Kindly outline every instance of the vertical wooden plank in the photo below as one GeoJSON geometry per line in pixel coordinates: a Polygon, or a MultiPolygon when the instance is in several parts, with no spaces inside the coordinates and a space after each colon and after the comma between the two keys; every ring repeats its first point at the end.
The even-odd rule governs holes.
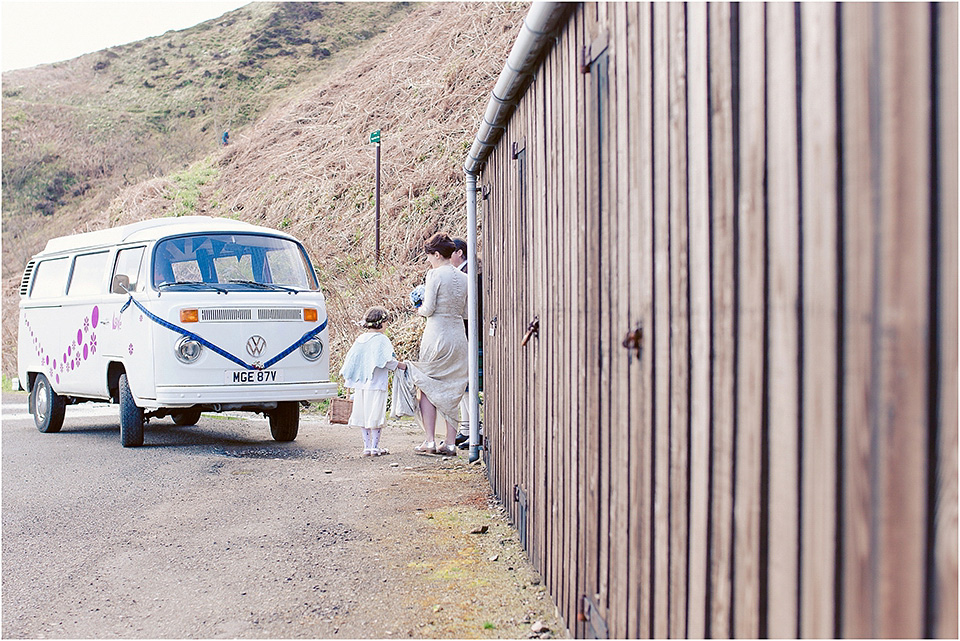
{"type": "Polygon", "coordinates": [[[668,635],[675,638],[686,637],[687,556],[685,552],[688,536],[687,508],[689,499],[688,482],[689,460],[689,359],[690,323],[689,314],[687,176],[687,118],[686,57],[687,53],[686,8],[683,3],[668,4],[669,107],[669,195],[670,281],[670,340],[669,376],[670,380],[669,477],[669,554],[668,635]]]}
{"type": "MultiPolygon", "coordinates": [[[[582,183],[583,189],[578,209],[581,213],[580,245],[579,249],[580,281],[582,287],[580,353],[585,358],[580,377],[586,394],[581,406],[581,448],[583,511],[581,525],[585,534],[583,556],[584,582],[582,594],[591,599],[598,600],[599,517],[597,509],[599,479],[597,442],[598,436],[596,429],[599,419],[596,364],[598,360],[596,311],[599,306],[598,285],[593,265],[597,255],[596,221],[599,207],[596,201],[596,192],[599,179],[596,122],[596,97],[590,94],[595,90],[593,76],[587,76],[585,80],[581,99],[585,116],[579,131],[581,143],[580,165],[583,169],[582,183]]],[[[585,4],[581,29],[581,40],[586,46],[596,34],[596,7],[585,4]]]]}
{"type": "Polygon", "coordinates": [[[765,171],[765,146],[766,125],[765,102],[765,17],[763,4],[745,3],[740,7],[739,66],[740,126],[740,184],[738,208],[738,237],[737,382],[736,491],[734,521],[734,636],[738,638],[757,638],[761,637],[760,622],[760,541],[764,383],[764,282],[766,214],[765,171]]]}
{"type": "MultiPolygon", "coordinates": [[[[579,447],[576,436],[579,398],[576,376],[581,367],[575,351],[578,322],[576,315],[579,304],[575,247],[578,222],[577,198],[579,175],[576,163],[561,163],[566,206],[563,217],[563,232],[565,284],[562,293],[565,303],[564,317],[565,322],[563,374],[566,387],[564,421],[565,431],[568,445],[564,449],[565,484],[568,503],[565,516],[567,557],[566,561],[567,591],[564,614],[569,634],[576,634],[582,625],[577,622],[579,592],[579,577],[582,571],[579,561],[579,524],[577,511],[579,491],[578,475],[579,447]]],[[[568,116],[561,119],[563,123],[565,147],[564,158],[576,158],[579,145],[577,125],[581,120],[578,100],[579,90],[577,55],[577,9],[573,13],[564,34],[564,43],[567,59],[563,67],[566,86],[563,109],[568,116]]]]}
{"type": "Polygon", "coordinates": [[[547,197],[549,191],[543,188],[546,182],[546,115],[549,109],[547,92],[548,74],[542,72],[533,83],[537,86],[538,108],[535,113],[534,144],[535,170],[531,175],[532,192],[535,196],[534,219],[532,223],[535,285],[531,319],[535,316],[541,319],[541,333],[533,343],[534,393],[532,398],[534,415],[533,423],[535,438],[536,471],[532,479],[539,499],[536,506],[538,532],[538,568],[546,585],[547,560],[549,552],[550,532],[549,489],[547,481],[549,477],[549,447],[548,426],[545,415],[546,397],[546,358],[552,325],[548,317],[544,296],[548,271],[544,255],[546,248],[547,197]]]}
{"type": "Polygon", "coordinates": [[[883,5],[880,10],[880,88],[882,104],[878,122],[882,145],[879,172],[879,288],[880,315],[877,431],[877,484],[874,489],[879,493],[878,567],[874,580],[879,583],[877,635],[909,638],[923,636],[926,484],[926,438],[921,436],[920,427],[928,425],[927,397],[928,299],[929,294],[930,40],[929,6],[915,5],[883,5]]]}
{"type": "Polygon", "coordinates": [[[731,634],[732,608],[732,531],[734,482],[733,469],[735,348],[734,343],[734,196],[733,156],[734,152],[733,127],[731,33],[731,5],[709,5],[710,105],[711,149],[710,153],[711,171],[712,335],[713,363],[712,397],[713,407],[710,541],[710,606],[708,635],[722,637],[731,634]]]}
{"type": "Polygon", "coordinates": [[[636,424],[630,443],[631,465],[631,506],[630,525],[632,553],[630,559],[629,629],[631,637],[650,637],[652,544],[649,517],[652,513],[653,351],[650,347],[653,334],[653,267],[654,261],[653,220],[654,216],[653,197],[652,45],[652,6],[649,2],[630,6],[636,10],[636,35],[630,59],[635,72],[630,79],[631,156],[636,159],[636,170],[630,172],[632,201],[637,203],[637,215],[630,218],[631,250],[628,261],[631,278],[631,300],[639,303],[631,306],[631,317],[644,331],[644,340],[641,356],[633,361],[630,374],[631,396],[631,427],[636,424]]]}
{"type": "MultiPolygon", "coordinates": [[[[596,257],[600,303],[595,312],[599,317],[598,332],[593,338],[598,342],[598,419],[599,471],[600,475],[599,492],[600,537],[599,542],[599,605],[609,627],[612,622],[608,611],[611,597],[611,536],[612,532],[611,513],[611,454],[613,421],[611,415],[611,356],[612,290],[611,285],[612,240],[611,225],[615,194],[612,190],[614,165],[615,125],[611,117],[614,101],[609,49],[594,64],[599,85],[596,98],[599,106],[598,135],[599,189],[598,245],[599,251],[596,257]]],[[[608,45],[610,41],[609,3],[598,3],[597,32],[608,32],[608,45]]]]}
{"type": "MultiPolygon", "coordinates": [[[[570,251],[575,205],[576,173],[564,162],[559,162],[557,166],[563,201],[560,211],[559,237],[562,272],[560,288],[562,333],[560,338],[559,373],[560,380],[559,417],[562,438],[560,460],[564,498],[563,511],[563,553],[558,570],[564,578],[564,590],[559,607],[570,634],[576,630],[576,578],[578,571],[576,567],[576,529],[575,512],[576,504],[574,464],[576,443],[573,435],[575,410],[575,393],[572,378],[572,329],[575,324],[572,299],[574,288],[572,274],[574,260],[570,251]]],[[[577,68],[575,55],[574,22],[572,16],[563,31],[560,46],[563,53],[558,70],[563,82],[562,100],[557,117],[559,121],[561,146],[557,154],[563,159],[573,156],[576,143],[570,116],[577,113],[573,99],[576,91],[575,73],[577,68]]]]}
{"type": "Polygon", "coordinates": [[[799,213],[796,82],[794,6],[787,4],[769,4],[767,8],[767,70],[769,210],[768,225],[769,313],[769,510],[768,548],[769,568],[768,599],[768,635],[774,638],[798,637],[799,464],[798,459],[798,374],[799,341],[797,316],[799,291],[798,257],[799,213]]]}
{"type": "Polygon", "coordinates": [[[958,177],[960,170],[958,166],[958,20],[957,3],[939,5],[938,79],[939,85],[938,108],[939,115],[940,209],[939,311],[941,344],[940,357],[940,387],[938,391],[939,439],[937,450],[939,455],[935,517],[935,582],[933,634],[941,638],[957,638],[958,632],[958,342],[958,177]]]}
{"type": "Polygon", "coordinates": [[[874,586],[871,580],[872,539],[870,533],[872,515],[870,481],[870,426],[873,422],[870,403],[873,380],[872,355],[873,333],[872,319],[875,228],[871,187],[873,171],[870,92],[874,5],[852,3],[841,6],[843,161],[843,256],[844,309],[843,458],[844,517],[843,528],[841,635],[848,638],[873,637],[874,586]]]}
{"type": "Polygon", "coordinates": [[[662,638],[667,636],[667,596],[669,592],[668,468],[669,460],[669,338],[670,334],[669,185],[669,134],[668,69],[669,65],[667,7],[666,3],[655,3],[653,7],[653,65],[654,199],[653,203],[654,219],[654,320],[653,343],[654,373],[654,410],[653,463],[654,477],[652,525],[653,529],[652,588],[652,636],[662,638]]]}
{"type": "MultiPolygon", "coordinates": [[[[523,138],[525,142],[525,168],[522,187],[524,204],[520,233],[521,245],[519,250],[522,257],[521,268],[521,295],[523,303],[517,326],[518,334],[523,335],[535,312],[537,283],[540,274],[535,274],[537,267],[535,260],[535,221],[538,208],[536,183],[537,171],[537,161],[540,145],[536,138],[536,118],[542,107],[541,95],[535,83],[524,97],[523,138]]],[[[527,495],[527,526],[528,556],[536,568],[540,569],[540,531],[541,498],[538,494],[538,459],[541,453],[537,445],[539,438],[536,411],[537,392],[536,363],[539,340],[533,339],[525,349],[519,349],[521,361],[520,365],[524,383],[519,392],[522,411],[522,423],[524,446],[523,481],[522,485],[527,495]]]]}
{"type": "Polygon", "coordinates": [[[559,401],[563,392],[559,386],[559,343],[563,329],[562,304],[559,293],[562,289],[563,256],[557,235],[557,226],[563,214],[563,202],[561,185],[558,174],[561,166],[562,142],[559,130],[563,127],[559,115],[564,88],[558,66],[562,58],[561,31],[556,45],[548,57],[549,70],[547,94],[551,104],[547,114],[546,130],[549,143],[547,159],[548,189],[546,266],[550,271],[544,297],[550,315],[551,332],[547,365],[546,412],[545,419],[551,443],[548,458],[550,469],[549,491],[550,497],[548,520],[551,530],[548,571],[550,593],[562,614],[564,579],[560,566],[562,562],[564,534],[563,508],[565,496],[561,465],[562,459],[562,433],[559,401]]]}
{"type": "Polygon", "coordinates": [[[629,445],[631,437],[629,406],[629,352],[622,347],[622,337],[629,329],[629,275],[623,267],[623,260],[630,252],[628,223],[632,212],[628,192],[628,178],[630,174],[628,110],[631,106],[628,99],[627,7],[625,3],[611,4],[609,13],[612,39],[610,98],[614,168],[611,183],[611,281],[608,287],[613,294],[610,335],[612,387],[611,410],[611,501],[611,581],[614,591],[611,595],[608,628],[612,636],[624,638],[628,636],[627,589],[632,578],[629,574],[629,511],[629,445]]]}
{"type": "Polygon", "coordinates": [[[710,467],[711,399],[710,227],[708,91],[707,4],[700,2],[688,4],[687,15],[688,53],[688,126],[690,285],[691,343],[692,364],[690,380],[690,469],[688,569],[688,597],[686,631],[681,637],[704,638],[706,633],[708,570],[709,473],[710,467]]]}
{"type": "Polygon", "coordinates": [[[836,54],[835,7],[825,3],[811,3],[800,6],[801,57],[802,173],[801,197],[802,225],[803,338],[802,473],[801,636],[819,638],[834,637],[834,569],[836,562],[836,466],[838,425],[836,388],[838,367],[837,259],[836,54]]]}

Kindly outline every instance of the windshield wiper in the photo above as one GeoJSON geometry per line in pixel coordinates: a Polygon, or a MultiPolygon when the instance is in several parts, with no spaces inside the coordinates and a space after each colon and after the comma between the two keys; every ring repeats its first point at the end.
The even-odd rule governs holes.
{"type": "Polygon", "coordinates": [[[230,279],[226,282],[233,284],[240,284],[267,290],[275,291],[277,290],[298,293],[299,290],[285,286],[269,283],[262,283],[250,280],[236,279],[230,279]]]}
{"type": "Polygon", "coordinates": [[[188,286],[193,288],[212,289],[219,293],[226,294],[229,292],[222,288],[218,287],[214,284],[194,281],[177,281],[175,282],[166,282],[162,283],[157,286],[159,290],[166,288],[177,286],[188,286]]]}

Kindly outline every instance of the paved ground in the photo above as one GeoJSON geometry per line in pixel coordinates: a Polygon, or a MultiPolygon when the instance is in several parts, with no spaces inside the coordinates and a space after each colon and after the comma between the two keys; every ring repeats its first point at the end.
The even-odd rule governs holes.
{"type": "Polygon", "coordinates": [[[490,495],[481,464],[413,455],[412,448],[421,438],[412,422],[393,424],[383,438],[392,455],[373,459],[359,457],[359,434],[319,417],[304,416],[298,440],[284,445],[272,441],[266,421],[205,415],[197,427],[180,428],[167,419],[150,422],[142,448],[122,449],[115,406],[91,404],[67,408],[67,420],[61,434],[40,434],[27,414],[25,394],[3,394],[2,429],[2,636],[6,638],[397,638],[517,638],[565,636],[550,599],[519,545],[518,539],[490,495]]]}

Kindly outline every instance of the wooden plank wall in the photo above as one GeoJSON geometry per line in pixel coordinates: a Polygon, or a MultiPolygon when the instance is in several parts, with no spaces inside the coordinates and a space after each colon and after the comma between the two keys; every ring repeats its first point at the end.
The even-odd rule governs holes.
{"type": "Polygon", "coordinates": [[[575,5],[480,176],[484,264],[485,458],[490,482],[516,526],[572,634],[579,637],[957,637],[957,234],[957,4],[602,3],[575,5]],[[540,330],[520,346],[534,317],[540,330]]]}

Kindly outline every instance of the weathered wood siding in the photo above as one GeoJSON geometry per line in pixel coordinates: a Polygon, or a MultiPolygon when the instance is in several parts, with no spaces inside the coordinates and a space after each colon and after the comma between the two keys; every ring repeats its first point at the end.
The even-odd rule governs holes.
{"type": "Polygon", "coordinates": [[[957,637],[957,4],[682,4],[604,3],[576,5],[480,175],[484,277],[484,423],[488,473],[573,635],[620,637],[957,637]]]}

